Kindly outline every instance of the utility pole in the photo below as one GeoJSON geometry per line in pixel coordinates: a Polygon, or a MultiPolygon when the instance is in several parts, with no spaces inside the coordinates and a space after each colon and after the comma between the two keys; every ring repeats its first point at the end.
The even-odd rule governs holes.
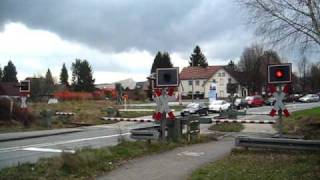
{"type": "MultiPolygon", "coordinates": [[[[192,75],[192,102],[194,102],[194,79],[192,75]]],[[[194,66],[194,62],[192,58],[192,69],[194,66]]]]}

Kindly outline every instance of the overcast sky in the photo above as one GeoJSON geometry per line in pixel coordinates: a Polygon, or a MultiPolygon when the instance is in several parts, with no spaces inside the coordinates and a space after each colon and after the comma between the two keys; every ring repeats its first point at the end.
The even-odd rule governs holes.
{"type": "Polygon", "coordinates": [[[188,59],[195,45],[199,45],[208,59],[210,65],[226,64],[230,59],[238,60],[244,48],[256,42],[252,28],[246,27],[246,20],[239,6],[232,0],[116,0],[0,0],[0,64],[2,68],[10,59],[16,65],[19,79],[35,75],[44,75],[49,67],[57,79],[64,61],[69,69],[69,76],[71,76],[70,66],[76,58],[87,59],[93,67],[96,83],[112,82],[130,77],[137,81],[144,81],[149,73],[156,51],[166,51],[170,53],[173,64],[181,68],[188,65],[188,59]]]}

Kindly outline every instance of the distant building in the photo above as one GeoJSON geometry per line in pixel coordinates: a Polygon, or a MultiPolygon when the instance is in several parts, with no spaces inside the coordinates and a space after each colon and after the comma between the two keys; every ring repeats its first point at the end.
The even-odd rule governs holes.
{"type": "Polygon", "coordinates": [[[147,91],[149,88],[149,82],[147,81],[141,81],[143,82],[138,82],[136,83],[136,87],[134,88],[145,90],[143,91],[147,91]]]}
{"type": "Polygon", "coordinates": [[[0,82],[0,96],[4,96],[19,97],[20,95],[20,88],[18,87],[19,83],[5,82],[0,82]]]}
{"type": "Polygon", "coordinates": [[[115,89],[115,84],[105,83],[103,84],[96,84],[95,87],[99,89],[111,89],[109,90],[115,89]]]}
{"type": "Polygon", "coordinates": [[[216,92],[218,98],[224,98],[229,96],[229,93],[227,93],[227,85],[229,81],[232,83],[238,83],[238,90],[237,95],[242,97],[247,95],[247,89],[242,86],[240,82],[241,82],[240,77],[242,77],[236,73],[238,72],[233,72],[227,69],[226,66],[209,66],[205,68],[199,67],[187,67],[183,68],[180,74],[180,78],[181,82],[179,87],[181,93],[182,91],[182,96],[192,96],[192,82],[194,86],[194,96],[199,97],[208,98],[209,96],[210,86],[212,82],[216,83],[216,92]]]}
{"type": "Polygon", "coordinates": [[[106,83],[100,84],[96,84],[95,87],[99,89],[115,89],[115,85],[116,83],[120,83],[124,89],[125,89],[129,88],[128,89],[132,90],[136,88],[137,82],[136,83],[133,79],[129,78],[130,79],[126,79],[112,83],[106,83]]]}

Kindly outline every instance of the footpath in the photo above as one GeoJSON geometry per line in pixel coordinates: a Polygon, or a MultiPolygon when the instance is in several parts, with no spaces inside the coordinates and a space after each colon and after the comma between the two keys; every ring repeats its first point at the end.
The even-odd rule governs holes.
{"type": "Polygon", "coordinates": [[[171,151],[159,154],[147,156],[131,160],[122,166],[115,170],[109,173],[102,177],[96,179],[103,180],[117,180],[121,179],[132,180],[139,180],[143,179],[152,180],[184,180],[188,178],[192,172],[201,166],[206,164],[220,159],[228,155],[231,151],[234,146],[234,138],[224,138],[218,141],[214,141],[207,143],[178,148],[171,151]]]}
{"type": "Polygon", "coordinates": [[[277,132],[268,124],[244,124],[244,130],[240,133],[231,133],[218,141],[214,141],[207,143],[178,148],[171,151],[159,154],[147,156],[131,160],[122,166],[104,176],[96,178],[100,180],[117,180],[121,179],[132,180],[139,180],[143,179],[152,180],[183,180],[188,179],[192,172],[205,164],[219,160],[228,155],[235,146],[234,136],[242,134],[248,134],[262,136],[269,136],[277,132]]]}

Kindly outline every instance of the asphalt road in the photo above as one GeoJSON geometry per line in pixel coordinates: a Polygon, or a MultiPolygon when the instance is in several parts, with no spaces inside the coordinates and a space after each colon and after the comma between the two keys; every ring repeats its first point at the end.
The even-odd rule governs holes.
{"type": "MultiPolygon", "coordinates": [[[[73,133],[43,137],[3,142],[0,142],[0,168],[3,168],[25,162],[36,162],[39,158],[59,155],[62,151],[69,152],[73,152],[77,149],[87,147],[96,148],[104,146],[109,146],[116,145],[120,136],[128,136],[130,129],[132,129],[140,127],[153,125],[153,123],[136,123],[123,122],[115,124],[81,128],[82,131],[73,133]]],[[[271,111],[271,106],[263,106],[265,107],[251,108],[246,111],[254,115],[241,116],[242,119],[260,119],[262,120],[273,119],[266,115],[256,115],[259,114],[267,114],[271,111]]],[[[320,102],[318,103],[296,104],[291,104],[287,105],[289,111],[295,111],[320,106],[320,102]]],[[[208,127],[208,125],[203,125],[201,129],[208,127]]],[[[215,116],[217,114],[210,114],[209,117],[215,116]]]]}

